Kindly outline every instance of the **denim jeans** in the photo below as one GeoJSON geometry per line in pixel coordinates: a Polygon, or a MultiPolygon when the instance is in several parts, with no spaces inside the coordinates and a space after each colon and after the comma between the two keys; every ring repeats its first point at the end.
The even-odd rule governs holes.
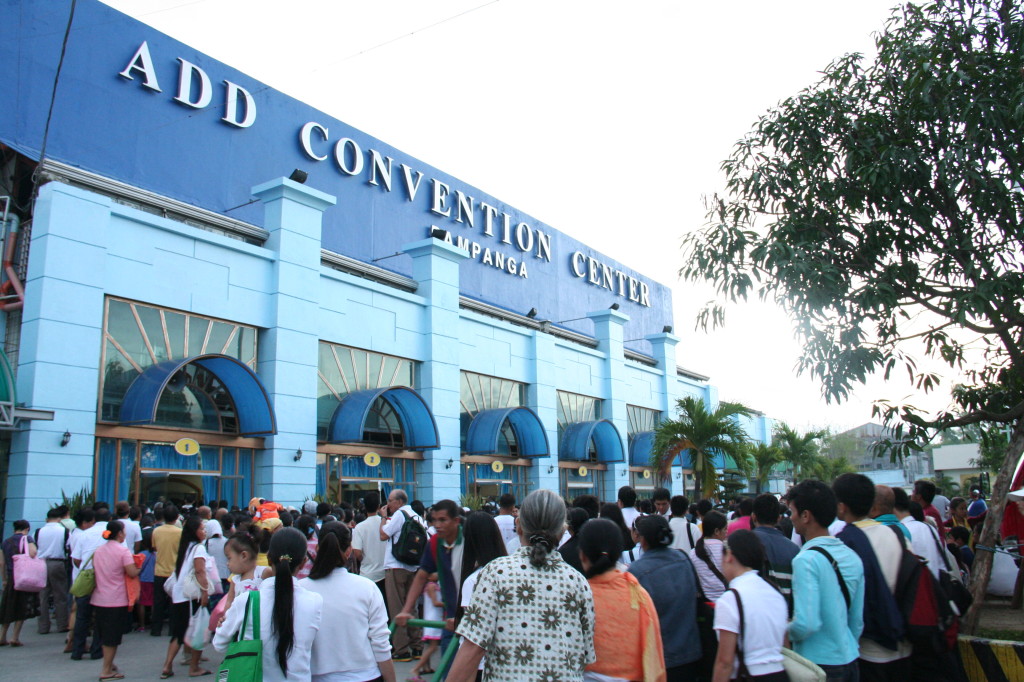
{"type": "Polygon", "coordinates": [[[94,658],[99,658],[102,654],[101,642],[94,628],[93,619],[93,608],[90,603],[91,595],[75,598],[77,615],[72,640],[72,650],[71,657],[76,660],[84,657],[86,646],[86,641],[92,632],[92,639],[89,653],[94,658]]]}
{"type": "Polygon", "coordinates": [[[830,665],[818,664],[826,674],[826,678],[827,682],[860,682],[858,662],[859,661],[855,660],[847,664],[841,665],[830,665]]]}

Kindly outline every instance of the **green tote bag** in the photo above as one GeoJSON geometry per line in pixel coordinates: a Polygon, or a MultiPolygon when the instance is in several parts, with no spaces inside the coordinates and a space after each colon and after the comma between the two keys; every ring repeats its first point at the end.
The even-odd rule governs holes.
{"type": "Polygon", "coordinates": [[[263,677],[262,662],[263,644],[260,633],[260,606],[259,591],[249,591],[243,621],[235,640],[229,644],[224,658],[217,675],[218,682],[262,682],[263,677]],[[253,639],[249,640],[244,639],[247,624],[251,618],[253,639]]]}

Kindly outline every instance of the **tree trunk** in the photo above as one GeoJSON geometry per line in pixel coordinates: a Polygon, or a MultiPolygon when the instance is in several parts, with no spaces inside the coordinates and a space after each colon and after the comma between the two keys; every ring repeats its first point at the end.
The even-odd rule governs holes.
{"type": "MultiPolygon", "coordinates": [[[[988,509],[978,545],[993,547],[998,539],[1002,522],[1004,509],[1015,469],[1021,454],[1024,450],[1024,419],[1018,419],[1008,445],[1006,456],[994,483],[988,505],[988,509]]],[[[971,570],[972,576],[970,586],[973,602],[963,621],[965,635],[974,635],[980,619],[980,612],[991,576],[994,555],[992,551],[977,550],[971,570]]]]}

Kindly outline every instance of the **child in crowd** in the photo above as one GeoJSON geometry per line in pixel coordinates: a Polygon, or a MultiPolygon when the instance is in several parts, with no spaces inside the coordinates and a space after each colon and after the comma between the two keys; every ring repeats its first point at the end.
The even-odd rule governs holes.
{"type": "MultiPolygon", "coordinates": [[[[423,629],[422,639],[428,643],[419,661],[412,669],[412,676],[408,678],[409,682],[427,682],[423,676],[432,674],[436,671],[431,668],[430,661],[434,652],[438,650],[442,632],[442,628],[427,627],[423,629]]],[[[423,611],[424,620],[431,621],[444,621],[444,610],[437,573],[430,573],[425,589],[423,611]]]]}
{"type": "Polygon", "coordinates": [[[259,550],[256,538],[250,533],[246,531],[238,531],[232,535],[225,547],[225,551],[228,561],[228,568],[231,573],[229,590],[226,596],[218,605],[216,610],[220,612],[211,615],[211,630],[218,626],[237,595],[247,590],[258,590],[263,580],[273,575],[272,568],[257,565],[257,557],[259,550]]]}
{"type": "Polygon", "coordinates": [[[139,576],[140,584],[140,593],[137,608],[137,631],[141,632],[145,630],[145,625],[147,621],[146,615],[147,609],[152,610],[153,601],[154,572],[156,560],[156,556],[152,549],[151,532],[143,535],[142,545],[140,554],[144,557],[139,576]]]}

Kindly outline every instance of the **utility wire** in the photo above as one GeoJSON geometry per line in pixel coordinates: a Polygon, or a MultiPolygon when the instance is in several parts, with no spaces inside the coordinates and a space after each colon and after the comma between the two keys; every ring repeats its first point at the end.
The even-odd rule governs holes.
{"type": "Polygon", "coordinates": [[[54,79],[41,147],[39,162],[40,166],[45,159],[45,156],[49,133],[55,102],[57,90],[71,30],[75,12],[77,0],[72,0],[67,24],[62,42],[60,55],[54,79]]]}

